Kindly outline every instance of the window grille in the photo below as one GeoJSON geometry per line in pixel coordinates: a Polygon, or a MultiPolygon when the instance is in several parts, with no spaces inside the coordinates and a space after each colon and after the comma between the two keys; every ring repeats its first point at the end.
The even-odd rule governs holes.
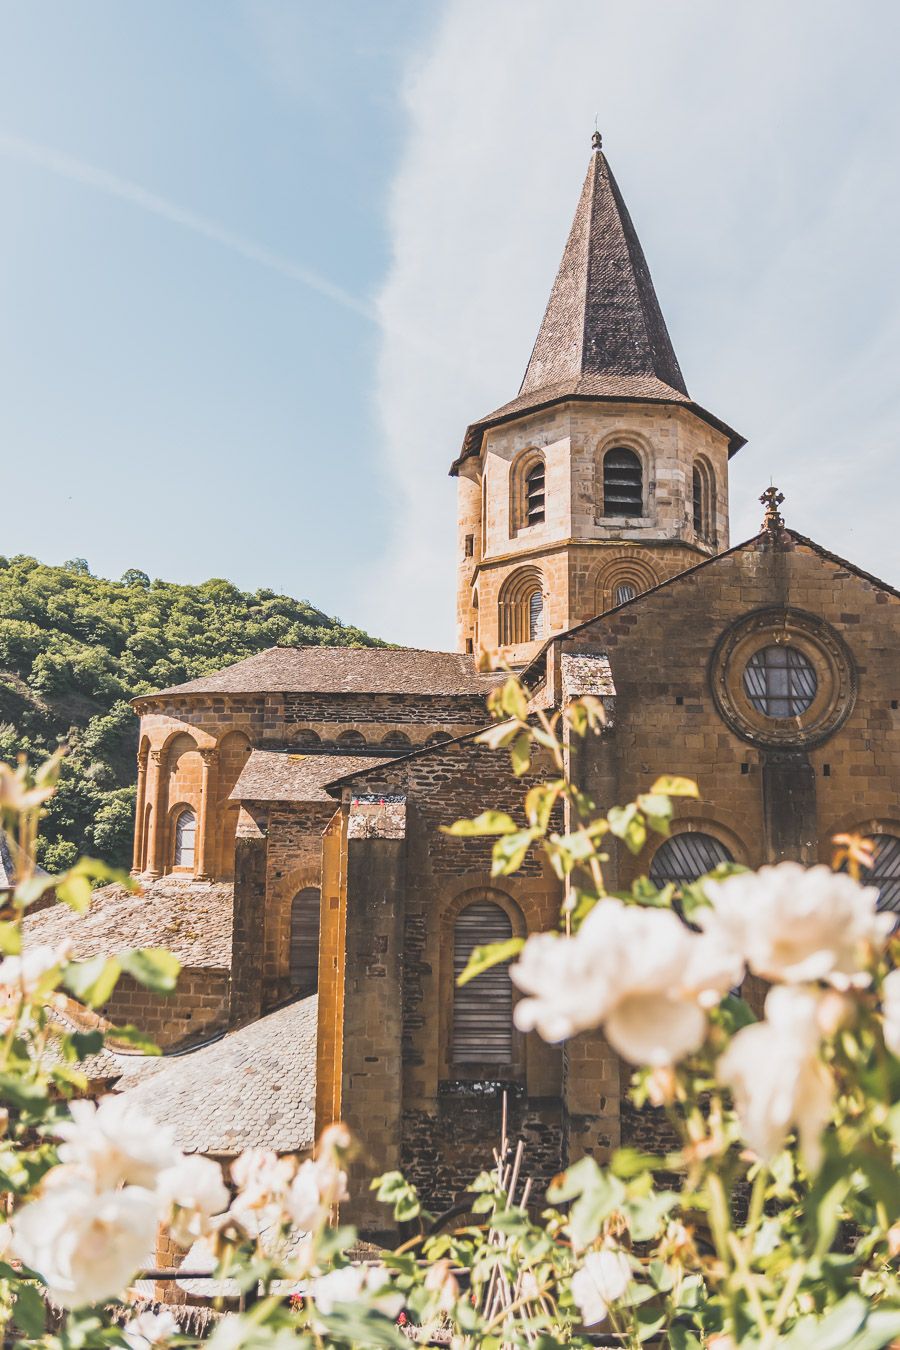
{"type": "Polygon", "coordinates": [[[538,462],[528,473],[525,480],[526,512],[526,524],[531,525],[543,522],[545,518],[545,467],[543,462],[538,462]]]}
{"type": "Polygon", "coordinates": [[[626,448],[612,448],[605,454],[603,462],[604,515],[609,516],[641,516],[643,512],[643,486],[641,461],[636,453],[626,448]]]}
{"type": "Polygon", "coordinates": [[[629,582],[624,582],[616,586],[614,594],[614,601],[615,605],[620,605],[636,597],[637,593],[637,589],[635,585],[629,582]]]}
{"type": "Polygon", "coordinates": [[[877,886],[879,890],[878,909],[900,914],[900,838],[887,834],[877,834],[869,837],[874,846],[874,866],[870,869],[863,869],[862,880],[868,885],[877,886]]]}
{"type": "Polygon", "coordinates": [[[458,914],[454,929],[454,1001],[453,1006],[452,1061],[457,1064],[476,1063],[481,1064],[510,1065],[513,1057],[512,987],[507,964],[497,965],[477,976],[463,987],[457,987],[456,980],[465,968],[474,947],[508,940],[513,934],[510,918],[504,910],[492,902],[475,902],[458,914]]]}
{"type": "Polygon", "coordinates": [[[541,591],[535,591],[530,595],[528,608],[529,620],[529,640],[535,640],[543,636],[543,597],[541,591]]]}
{"type": "Polygon", "coordinates": [[[817,676],[814,668],[806,656],[794,647],[772,645],[754,653],[748,662],[743,675],[744,688],[751,703],[756,710],[771,718],[785,718],[799,716],[811,706],[817,692],[817,676]]]}
{"type": "Polygon", "coordinates": [[[289,965],[289,977],[291,985],[301,996],[307,996],[316,992],[318,985],[318,970],[320,923],[320,891],[314,888],[302,889],[294,898],[291,907],[289,965]]]}
{"type": "Polygon", "coordinates": [[[717,838],[705,833],[688,831],[673,836],[663,842],[654,854],[649,871],[650,879],[659,889],[669,883],[688,884],[705,875],[721,863],[734,861],[730,852],[717,838]]]}
{"type": "Polygon", "coordinates": [[[192,809],[184,809],[177,817],[176,824],[174,854],[174,867],[193,868],[195,861],[196,827],[196,816],[192,809]]]}

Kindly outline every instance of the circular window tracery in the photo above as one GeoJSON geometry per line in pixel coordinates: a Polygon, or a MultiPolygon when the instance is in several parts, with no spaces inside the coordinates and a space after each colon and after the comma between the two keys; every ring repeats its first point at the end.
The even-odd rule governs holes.
{"type": "Polygon", "coordinates": [[[764,747],[806,747],[821,743],[841,726],[851,712],[856,698],[856,674],[853,660],[841,637],[825,621],[803,611],[769,606],[747,615],[729,628],[720,639],[711,659],[710,682],[717,710],[727,724],[746,741],[764,747]]]}
{"type": "Polygon", "coordinates": [[[814,665],[798,647],[772,644],[759,649],[750,656],[743,674],[744,688],[754,708],[770,718],[796,717],[807,711],[813,702],[818,688],[818,680],[814,665]]]}

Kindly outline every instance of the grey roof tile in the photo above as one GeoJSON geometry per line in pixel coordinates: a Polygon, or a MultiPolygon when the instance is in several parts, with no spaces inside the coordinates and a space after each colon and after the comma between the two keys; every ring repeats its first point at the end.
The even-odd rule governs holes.
{"type": "Polygon", "coordinates": [[[337,754],[301,754],[289,752],[255,750],[249,756],[229,799],[259,802],[307,802],[314,801],[333,802],[333,798],[324,790],[324,785],[339,777],[367,767],[375,767],[386,763],[390,757],[357,756],[337,754]]]}

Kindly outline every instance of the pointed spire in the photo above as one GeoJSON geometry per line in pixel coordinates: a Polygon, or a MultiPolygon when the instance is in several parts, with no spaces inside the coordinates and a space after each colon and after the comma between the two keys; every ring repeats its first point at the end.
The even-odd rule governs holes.
{"type": "Polygon", "coordinates": [[[595,378],[626,377],[656,381],[686,397],[687,389],[665,325],[641,245],[602,148],[602,138],[598,130],[593,133],[591,159],[566,246],[520,393],[531,393],[565,381],[595,378]]]}

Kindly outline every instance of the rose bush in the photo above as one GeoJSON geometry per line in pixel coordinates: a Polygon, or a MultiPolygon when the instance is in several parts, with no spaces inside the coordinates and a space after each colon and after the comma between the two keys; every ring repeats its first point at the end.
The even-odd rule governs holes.
{"type": "MultiPolygon", "coordinates": [[[[65,1350],[166,1346],[178,1335],[175,1315],[128,1309],[132,1280],[153,1258],[159,1224],[183,1247],[200,1241],[212,1253],[216,1277],[253,1296],[251,1309],[223,1316],[210,1336],[213,1350],[282,1345],[404,1347],[414,1327],[451,1336],[454,1347],[587,1345],[587,1334],[610,1333],[623,1346],[880,1350],[900,1337],[900,1179],[900,972],[893,969],[900,947],[859,870],[867,855],[861,840],[842,840],[843,873],[785,863],[752,873],[728,864],[691,886],[656,888],[643,876],[628,893],[608,894],[603,872],[610,848],[643,849],[648,833],[667,834],[675,797],[697,794],[685,779],[661,779],[635,801],[601,814],[569,778],[570,745],[602,725],[602,706],[586,698],[552,716],[529,708],[525,691],[511,679],[491,699],[496,724],[483,739],[509,748],[515,773],[544,765],[547,781],[527,793],[522,821],[495,810],[448,827],[453,836],[492,835],[494,876],[514,874],[531,849],[544,851],[565,893],[557,930],[474,951],[462,981],[511,959],[518,1027],[555,1043],[581,1033],[601,1036],[632,1066],[631,1101],[665,1110],[677,1146],[662,1157],[615,1149],[604,1167],[589,1156],[573,1162],[542,1197],[511,1199],[496,1168],[472,1179],[474,1221],[433,1233],[416,1191],[396,1172],[377,1179],[378,1197],[418,1233],[374,1264],[353,1260],[354,1231],[337,1225],[355,1142],[339,1122],[324,1133],[313,1158],[300,1160],[249,1149],[225,1173],[216,1161],[181,1154],[171,1137],[115,1096],[88,1103],[79,1061],[100,1048],[104,1035],[62,1032],[52,1015],[64,993],[97,1007],[125,969],[157,988],[171,988],[177,972],[166,953],[146,951],[75,963],[64,950],[23,949],[21,916],[53,886],[59,901],[83,910],[106,869],[85,861],[55,879],[29,872],[39,813],[52,792],[57,766],[0,768],[0,811],[25,863],[0,924],[0,1000],[2,1008],[0,1177],[9,1220],[0,1231],[0,1312],[10,1338],[65,1350]],[[759,1018],[734,991],[748,972],[770,984],[759,1018]],[[59,1331],[48,1333],[48,1305],[65,1308],[59,1331]]],[[[141,1044],[139,1032],[125,1027],[109,1034],[141,1044]]]]}

